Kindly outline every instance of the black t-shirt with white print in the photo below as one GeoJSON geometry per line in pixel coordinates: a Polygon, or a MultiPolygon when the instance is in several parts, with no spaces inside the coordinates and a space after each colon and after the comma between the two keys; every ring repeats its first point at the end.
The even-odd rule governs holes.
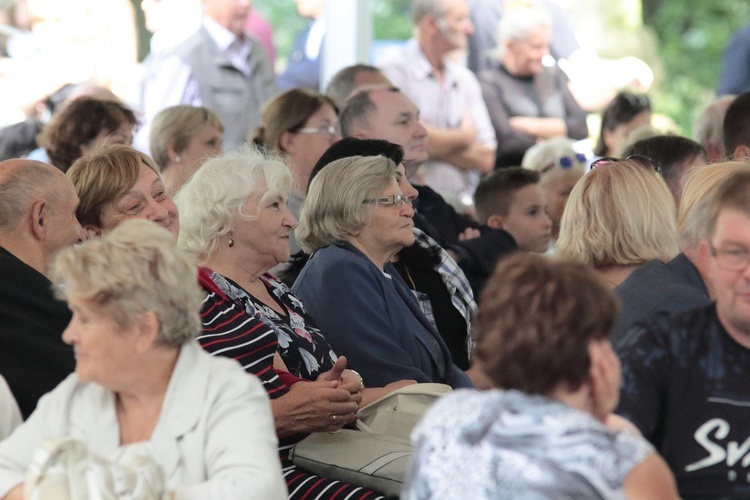
{"type": "Polygon", "coordinates": [[[632,421],[665,459],[674,473],[682,498],[750,498],[750,350],[737,343],[720,324],[714,304],[667,317],[657,317],[633,327],[617,347],[622,364],[622,386],[620,402],[616,412],[632,421]]]}

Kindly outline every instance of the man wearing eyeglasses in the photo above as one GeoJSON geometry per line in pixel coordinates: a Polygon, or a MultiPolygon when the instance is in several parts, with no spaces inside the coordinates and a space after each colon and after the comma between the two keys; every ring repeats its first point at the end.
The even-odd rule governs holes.
{"type": "Polygon", "coordinates": [[[623,382],[618,413],[632,421],[663,456],[673,471],[683,498],[745,498],[750,496],[750,172],[740,172],[722,185],[708,203],[708,229],[699,249],[700,258],[707,260],[708,280],[716,303],[672,316],[655,318],[631,329],[617,349],[622,361],[623,382]]]}

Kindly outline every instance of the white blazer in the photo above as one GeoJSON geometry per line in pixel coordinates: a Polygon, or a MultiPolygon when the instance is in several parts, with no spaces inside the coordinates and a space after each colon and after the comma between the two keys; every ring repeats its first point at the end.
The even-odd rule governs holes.
{"type": "MultiPolygon", "coordinates": [[[[150,440],[144,444],[163,469],[169,489],[174,491],[176,499],[287,499],[287,494],[277,450],[277,441],[269,400],[259,381],[244,371],[233,359],[210,356],[193,341],[182,347],[165,395],[160,417],[150,440]]],[[[115,394],[97,384],[80,381],[74,372],[54,390],[41,398],[36,410],[9,438],[0,443],[0,498],[15,486],[24,481],[25,473],[35,451],[46,438],[66,436],[82,441],[95,453],[110,458],[116,455],[119,447],[119,428],[115,408],[115,394]]]]}
{"type": "Polygon", "coordinates": [[[12,393],[4,378],[0,375],[0,440],[5,439],[22,421],[20,410],[12,393]]]}

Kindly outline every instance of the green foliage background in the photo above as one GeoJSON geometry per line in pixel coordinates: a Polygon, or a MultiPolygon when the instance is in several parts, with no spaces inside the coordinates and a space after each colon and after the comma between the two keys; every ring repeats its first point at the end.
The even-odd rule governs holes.
{"type": "Polygon", "coordinates": [[[724,50],[733,33],[750,22],[750,3],[746,0],[642,0],[644,25],[652,29],[658,41],[658,52],[663,69],[653,94],[655,106],[658,111],[673,118],[686,134],[691,134],[693,121],[705,105],[714,98],[724,50]]]}
{"type": "MultiPolygon", "coordinates": [[[[656,111],[672,118],[685,134],[690,134],[693,121],[704,105],[713,99],[725,47],[733,33],[750,21],[750,0],[608,0],[599,3],[598,8],[602,13],[600,19],[610,27],[617,29],[637,27],[641,10],[646,34],[657,41],[652,54],[641,55],[656,69],[657,80],[651,93],[656,111]]],[[[275,27],[275,41],[280,59],[287,55],[295,38],[308,22],[297,14],[295,3],[290,0],[255,0],[254,5],[275,27]]],[[[376,39],[404,39],[410,36],[411,28],[408,16],[409,0],[372,0],[373,26],[376,39]]]]}

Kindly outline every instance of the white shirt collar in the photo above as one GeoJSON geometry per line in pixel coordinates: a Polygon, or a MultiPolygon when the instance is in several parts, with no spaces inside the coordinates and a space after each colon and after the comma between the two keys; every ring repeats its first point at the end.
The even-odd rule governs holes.
{"type": "Polygon", "coordinates": [[[202,23],[209,35],[220,49],[221,51],[225,51],[238,39],[247,43],[246,39],[241,39],[209,17],[207,16],[203,16],[202,23]]]}

